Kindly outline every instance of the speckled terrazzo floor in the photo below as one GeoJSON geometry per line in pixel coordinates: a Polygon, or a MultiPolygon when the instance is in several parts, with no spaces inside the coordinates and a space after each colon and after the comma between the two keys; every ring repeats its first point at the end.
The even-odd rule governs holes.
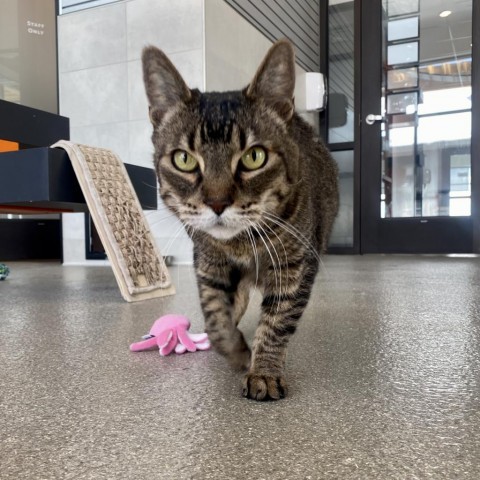
{"type": "MultiPolygon", "coordinates": [[[[202,325],[193,274],[188,266],[171,270],[179,293],[175,296],[129,305],[122,300],[109,267],[65,267],[51,263],[9,263],[11,274],[0,286],[0,478],[4,480],[33,479],[357,479],[480,479],[480,259],[408,256],[326,257],[325,267],[318,278],[311,303],[290,348],[287,364],[290,396],[277,403],[257,403],[241,398],[240,380],[214,351],[162,358],[155,352],[130,353],[127,345],[143,336],[157,317],[168,312],[186,313],[193,321],[192,331],[201,331],[202,325]]],[[[242,328],[250,340],[255,326],[255,308],[248,309],[242,328]]]]}

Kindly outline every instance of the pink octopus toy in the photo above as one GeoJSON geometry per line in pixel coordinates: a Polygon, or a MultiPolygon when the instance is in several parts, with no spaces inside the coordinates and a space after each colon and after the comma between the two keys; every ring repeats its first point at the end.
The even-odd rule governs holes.
{"type": "Polygon", "coordinates": [[[182,354],[187,351],[194,352],[197,350],[206,350],[210,348],[210,344],[207,333],[193,334],[187,331],[190,327],[190,322],[185,316],[169,314],[161,317],[155,321],[148,335],[144,336],[142,341],[131,344],[129,349],[133,352],[147,350],[158,347],[161,356],[168,356],[174,349],[176,354],[182,354]]]}

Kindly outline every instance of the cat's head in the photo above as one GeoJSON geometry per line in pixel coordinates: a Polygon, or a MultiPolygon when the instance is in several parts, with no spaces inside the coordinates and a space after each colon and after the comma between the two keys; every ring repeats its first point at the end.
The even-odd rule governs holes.
{"type": "Polygon", "coordinates": [[[164,53],[155,47],[145,47],[142,56],[145,86],[150,107],[150,116],[154,129],[152,139],[155,150],[154,159],[163,201],[187,226],[204,231],[218,239],[230,239],[254,225],[260,225],[266,212],[277,216],[287,203],[298,180],[298,147],[289,134],[289,125],[294,114],[293,95],[295,80],[294,51],[290,43],[284,40],[272,45],[250,84],[242,91],[219,93],[201,93],[197,90],[190,90],[176,69],[164,53]]]}

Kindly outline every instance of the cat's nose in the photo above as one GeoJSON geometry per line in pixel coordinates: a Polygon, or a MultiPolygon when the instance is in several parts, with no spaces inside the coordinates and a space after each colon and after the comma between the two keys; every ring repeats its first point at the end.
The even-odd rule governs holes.
{"type": "Polygon", "coordinates": [[[225,199],[214,199],[210,200],[206,200],[205,203],[207,205],[219,216],[223,213],[226,208],[232,204],[231,200],[225,199]]]}

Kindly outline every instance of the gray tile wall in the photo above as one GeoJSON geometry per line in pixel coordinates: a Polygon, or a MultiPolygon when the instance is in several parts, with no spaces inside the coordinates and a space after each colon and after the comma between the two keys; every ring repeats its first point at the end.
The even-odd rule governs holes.
{"type": "MultiPolygon", "coordinates": [[[[148,167],[152,166],[151,126],[148,117],[148,108],[144,91],[140,58],[142,49],[145,45],[154,44],[167,53],[190,86],[205,90],[204,73],[204,0],[129,0],[67,14],[59,16],[58,29],[59,61],[60,113],[70,118],[72,141],[111,149],[119,155],[124,162],[148,167]]],[[[159,243],[162,254],[171,254],[180,262],[191,262],[191,245],[187,235],[180,231],[175,241],[171,241],[178,229],[178,224],[170,219],[161,206],[159,212],[149,212],[148,216],[152,230],[159,243]]],[[[64,217],[64,254],[66,263],[81,263],[85,261],[84,232],[82,214],[70,214],[64,217]]]]}
{"type": "Polygon", "coordinates": [[[114,149],[125,162],[146,166],[151,166],[150,128],[146,98],[144,92],[140,59],[142,48],[148,44],[157,45],[169,55],[190,86],[204,89],[203,54],[203,0],[181,0],[174,2],[158,0],[153,3],[149,0],[132,0],[63,15],[59,19],[60,113],[70,118],[72,140],[114,149]]]}

